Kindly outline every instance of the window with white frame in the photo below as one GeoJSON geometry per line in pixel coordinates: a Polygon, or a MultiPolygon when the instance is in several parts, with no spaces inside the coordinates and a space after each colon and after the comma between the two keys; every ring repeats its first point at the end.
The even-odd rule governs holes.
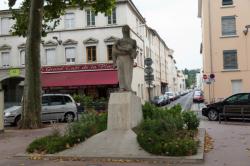
{"type": "Polygon", "coordinates": [[[75,63],[76,52],[76,48],[74,47],[66,47],[65,50],[66,64],[70,64],[75,63]]]}
{"type": "Polygon", "coordinates": [[[229,5],[233,5],[233,0],[222,0],[222,5],[225,6],[229,5]]]}
{"type": "Polygon", "coordinates": [[[1,34],[4,35],[10,34],[11,25],[10,18],[6,17],[2,17],[4,18],[1,18],[1,34]]]}
{"type": "Polygon", "coordinates": [[[65,29],[70,29],[75,28],[75,14],[73,13],[66,13],[64,17],[64,23],[65,29]]]}
{"type": "Polygon", "coordinates": [[[23,66],[25,65],[25,50],[23,49],[24,50],[20,50],[20,65],[23,66]]]}
{"type": "Polygon", "coordinates": [[[86,47],[87,55],[87,61],[90,62],[96,62],[97,61],[96,54],[96,46],[88,46],[86,47]]]}
{"type": "Polygon", "coordinates": [[[10,61],[9,63],[10,57],[9,59],[10,55],[10,52],[1,52],[1,67],[9,67],[10,65],[10,61]]]}
{"type": "Polygon", "coordinates": [[[112,11],[110,15],[108,17],[108,24],[116,24],[117,22],[116,9],[115,7],[113,10],[112,8],[112,11]]]}
{"type": "Polygon", "coordinates": [[[112,51],[113,45],[107,45],[107,51],[108,57],[107,55],[108,61],[112,61],[112,51]]]}
{"type": "Polygon", "coordinates": [[[235,16],[224,16],[221,18],[222,26],[222,36],[225,36],[236,35],[236,21],[235,16]]]}
{"type": "Polygon", "coordinates": [[[237,54],[237,50],[224,50],[223,53],[223,59],[224,65],[224,69],[238,69],[237,54]]]}
{"type": "Polygon", "coordinates": [[[56,63],[56,49],[54,48],[47,48],[46,50],[45,48],[46,58],[46,64],[49,65],[55,65],[56,63]]]}
{"type": "Polygon", "coordinates": [[[87,20],[87,26],[95,26],[95,17],[96,15],[94,11],[90,10],[86,10],[87,20]]]}

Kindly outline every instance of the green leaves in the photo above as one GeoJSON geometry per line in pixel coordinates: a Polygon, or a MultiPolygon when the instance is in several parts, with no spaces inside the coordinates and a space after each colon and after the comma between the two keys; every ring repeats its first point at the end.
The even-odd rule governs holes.
{"type": "MultiPolygon", "coordinates": [[[[46,36],[48,32],[52,31],[59,25],[60,21],[60,16],[64,15],[66,10],[68,7],[73,8],[79,8],[82,10],[86,7],[88,7],[95,11],[96,13],[101,12],[107,14],[111,13],[112,9],[115,5],[116,0],[45,0],[44,4],[43,13],[43,23],[41,28],[42,32],[42,36],[46,36]]],[[[13,17],[16,21],[15,25],[13,25],[12,30],[12,34],[14,35],[26,37],[27,35],[28,24],[29,18],[30,0],[24,0],[19,10],[12,10],[12,15],[13,17]]],[[[14,5],[16,0],[9,0],[9,4],[10,8],[14,5]]]]}

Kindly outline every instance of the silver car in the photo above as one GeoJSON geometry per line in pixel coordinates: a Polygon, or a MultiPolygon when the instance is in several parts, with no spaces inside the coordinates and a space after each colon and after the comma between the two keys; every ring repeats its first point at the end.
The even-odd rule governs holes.
{"type": "MultiPolygon", "coordinates": [[[[42,122],[57,121],[63,121],[70,122],[74,121],[74,120],[77,115],[77,106],[74,100],[70,95],[64,94],[44,94],[42,97],[42,105],[41,118],[42,122]]],[[[5,124],[8,124],[17,125],[21,118],[21,111],[22,107],[20,106],[14,106],[5,110],[4,111],[4,120],[5,124]]]]}

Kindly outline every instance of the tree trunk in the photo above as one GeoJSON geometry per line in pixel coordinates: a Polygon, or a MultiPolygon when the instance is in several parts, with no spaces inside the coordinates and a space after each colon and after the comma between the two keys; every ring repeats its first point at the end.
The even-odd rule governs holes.
{"type": "Polygon", "coordinates": [[[26,63],[25,72],[25,79],[23,99],[23,108],[21,122],[20,127],[24,129],[33,129],[41,127],[41,93],[40,70],[41,66],[40,61],[40,47],[42,27],[43,11],[43,6],[44,0],[31,0],[29,19],[28,32],[26,44],[26,48],[25,65],[26,63]]]}

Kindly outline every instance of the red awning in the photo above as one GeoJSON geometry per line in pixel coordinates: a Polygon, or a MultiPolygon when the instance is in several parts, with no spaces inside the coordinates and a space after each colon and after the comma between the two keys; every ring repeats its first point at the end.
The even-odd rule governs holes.
{"type": "Polygon", "coordinates": [[[118,84],[118,80],[117,71],[96,71],[90,72],[72,72],[52,73],[42,73],[41,76],[42,83],[42,87],[60,87],[77,86],[96,85],[114,85],[118,84]]]}

